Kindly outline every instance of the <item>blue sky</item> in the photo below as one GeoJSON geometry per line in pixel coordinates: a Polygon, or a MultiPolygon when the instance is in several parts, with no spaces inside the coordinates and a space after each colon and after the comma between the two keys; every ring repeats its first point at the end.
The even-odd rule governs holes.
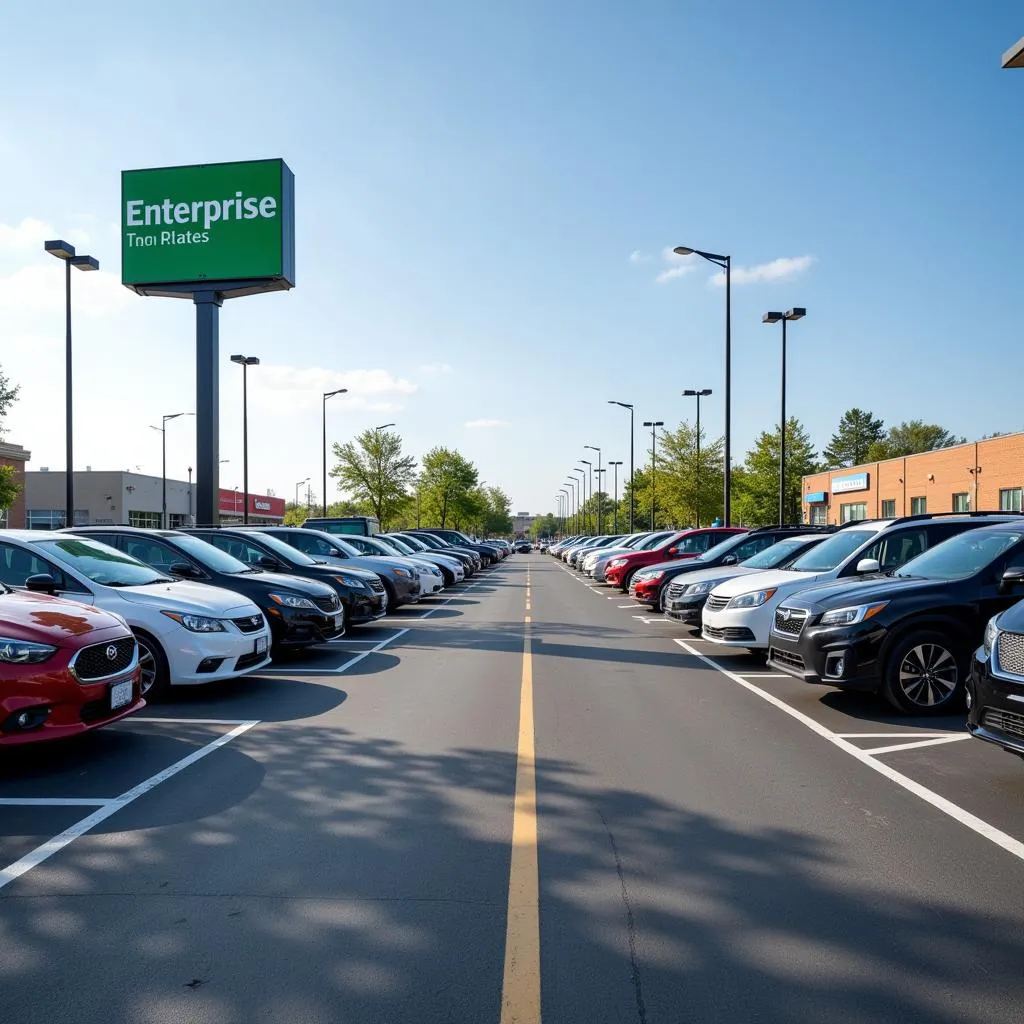
{"type": "MultiPolygon", "coordinates": [[[[297,176],[297,286],[293,292],[227,302],[221,316],[223,486],[241,483],[240,372],[227,361],[233,350],[259,355],[264,365],[250,374],[250,489],[293,495],[296,480],[319,477],[320,391],[348,385],[351,393],[330,403],[332,438],[394,419],[416,456],[438,443],[458,447],[511,496],[517,511],[543,512],[587,443],[628,462],[628,416],[606,400],[634,401],[638,417],[675,424],[694,413],[684,387],[713,387],[701,413],[710,434],[722,424],[723,290],[709,281],[713,267],[668,264],[662,251],[678,243],[731,253],[738,268],[760,268],[734,287],[734,455],[779,417],[779,330],[761,325],[764,310],[806,305],[809,315],[790,330],[789,407],[823,447],[844,408],[865,406],[889,422],[920,416],[969,437],[1024,428],[1016,397],[1023,364],[1017,298],[1024,265],[1016,222],[1022,189],[1024,72],[1001,71],[998,58],[1024,31],[1024,17],[1012,3],[663,2],[437,3],[176,3],[173,15],[133,3],[8,9],[0,49],[0,366],[24,388],[7,434],[33,451],[33,467],[63,468],[63,324],[59,266],[40,249],[50,230],[100,258],[105,273],[76,276],[76,467],[159,469],[158,415],[194,408],[193,314],[189,303],[136,297],[119,286],[119,170],[281,155],[297,176]]],[[[194,458],[194,429],[187,419],[168,428],[168,473],[182,477],[194,458]]]]}

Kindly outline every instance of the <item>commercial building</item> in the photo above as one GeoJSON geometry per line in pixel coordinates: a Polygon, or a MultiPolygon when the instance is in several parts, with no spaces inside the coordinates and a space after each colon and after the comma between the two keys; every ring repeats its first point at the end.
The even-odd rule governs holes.
{"type": "Polygon", "coordinates": [[[528,534],[532,524],[537,517],[528,513],[517,513],[513,519],[513,530],[516,535],[524,534],[528,534]]]}
{"type": "Polygon", "coordinates": [[[18,445],[0,441],[0,465],[14,468],[15,480],[20,489],[19,495],[9,509],[0,509],[0,527],[13,528],[23,528],[25,524],[25,464],[31,459],[31,453],[22,447],[18,445]]]}
{"type": "Polygon", "coordinates": [[[835,524],[867,518],[887,518],[928,512],[1021,511],[1024,486],[1024,433],[1015,433],[904,457],[823,472],[803,477],[803,521],[814,524],[835,524]]]}
{"type": "MultiPolygon", "coordinates": [[[[161,523],[163,480],[159,477],[119,471],[88,471],[75,471],[75,525],[96,525],[113,524],[157,528],[161,523]]],[[[65,526],[65,473],[42,470],[25,473],[25,525],[31,529],[57,529],[65,526]]],[[[192,525],[195,520],[195,483],[168,478],[166,484],[167,523],[170,528],[192,525]]],[[[285,499],[269,495],[248,494],[249,521],[270,524],[283,523],[285,499]]],[[[221,488],[219,494],[219,519],[222,524],[242,522],[245,498],[241,491],[221,488]]]]}

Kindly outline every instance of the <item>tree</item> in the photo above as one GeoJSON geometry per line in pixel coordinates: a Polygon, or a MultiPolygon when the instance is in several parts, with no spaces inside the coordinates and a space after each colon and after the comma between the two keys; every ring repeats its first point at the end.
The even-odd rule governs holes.
{"type": "Polygon", "coordinates": [[[475,466],[457,451],[440,446],[432,449],[423,457],[420,481],[421,516],[424,521],[442,527],[458,525],[480,511],[479,494],[473,494],[479,483],[479,475],[475,466]]]}
{"type": "Polygon", "coordinates": [[[550,513],[536,517],[531,524],[530,531],[531,536],[535,539],[546,538],[551,538],[559,534],[561,529],[561,522],[560,518],[550,513]]]}
{"type": "Polygon", "coordinates": [[[904,422],[890,429],[884,438],[870,446],[867,455],[867,461],[880,461],[893,458],[898,458],[966,443],[966,438],[957,436],[936,424],[927,424],[917,419],[904,422]]]}
{"type": "Polygon", "coordinates": [[[659,522],[684,526],[710,523],[723,513],[723,488],[724,442],[722,438],[708,443],[702,429],[699,462],[697,452],[697,428],[683,422],[675,431],[662,431],[659,441],[656,490],[659,522]]]}
{"type": "Polygon", "coordinates": [[[844,413],[835,432],[822,453],[825,468],[835,469],[859,465],[867,461],[870,446],[882,441],[885,436],[883,419],[876,419],[871,412],[852,407],[844,413]]]}
{"type": "MultiPolygon", "coordinates": [[[[11,507],[21,490],[20,486],[17,481],[15,468],[8,466],[0,466],[0,510],[5,511],[11,507]]],[[[20,386],[12,386],[6,377],[0,369],[0,440],[4,435],[3,426],[6,415],[10,407],[18,397],[20,386]]]]}
{"type": "MultiPolygon", "coordinates": [[[[734,517],[745,525],[754,526],[768,525],[778,522],[780,430],[777,426],[772,433],[761,432],[753,448],[747,453],[742,473],[734,473],[732,478],[734,517]]],[[[818,470],[816,456],[808,434],[798,419],[790,418],[787,423],[786,446],[786,485],[784,516],[786,522],[801,522],[802,477],[818,470]]]]}
{"type": "MultiPolygon", "coordinates": [[[[8,412],[10,407],[16,400],[20,391],[20,386],[12,386],[9,381],[0,368],[0,440],[4,435],[4,420],[8,412]]],[[[0,507],[5,507],[1,503],[0,507]]]]}
{"type": "Polygon", "coordinates": [[[333,451],[338,462],[330,473],[357,502],[366,506],[370,514],[377,516],[383,531],[388,529],[391,522],[409,502],[409,488],[415,480],[415,459],[411,456],[402,456],[402,437],[396,432],[366,429],[352,442],[341,445],[334,442],[333,451]]]}
{"type": "MultiPolygon", "coordinates": [[[[306,502],[295,503],[286,500],[283,524],[290,526],[300,526],[309,517],[310,505],[306,502]]],[[[326,515],[330,517],[363,515],[367,513],[366,507],[351,501],[343,501],[332,504],[327,510],[326,515]]],[[[312,507],[314,516],[319,516],[320,505],[314,501],[312,507]]]]}

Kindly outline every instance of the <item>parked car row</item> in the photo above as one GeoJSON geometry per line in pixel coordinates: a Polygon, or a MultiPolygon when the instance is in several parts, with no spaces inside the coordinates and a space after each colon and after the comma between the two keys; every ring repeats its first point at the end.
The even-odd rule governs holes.
{"type": "Polygon", "coordinates": [[[233,679],[259,671],[273,660],[343,636],[349,627],[377,621],[388,612],[454,586],[512,553],[511,543],[477,543],[455,530],[422,529],[373,537],[341,535],[303,527],[237,527],[166,530],[94,525],[57,531],[0,530],[0,746],[68,736],[118,720],[166,694],[170,688],[233,679]]]}
{"type": "Polygon", "coordinates": [[[835,527],[792,526],[736,531],[711,547],[710,540],[725,531],[689,530],[622,537],[573,537],[547,548],[583,574],[629,593],[636,601],[664,611],[669,618],[696,630],[708,643],[763,653],[771,667],[811,685],[878,693],[904,715],[948,714],[967,709],[971,734],[1024,757],[1024,517],[1012,511],[915,515],[893,519],[855,521],[835,527]]]}

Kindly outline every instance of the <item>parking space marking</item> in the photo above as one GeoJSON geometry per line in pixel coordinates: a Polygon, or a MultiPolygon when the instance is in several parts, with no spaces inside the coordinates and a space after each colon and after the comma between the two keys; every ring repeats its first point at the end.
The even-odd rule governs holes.
{"type": "Polygon", "coordinates": [[[0,890],[5,887],[67,846],[76,839],[84,835],[111,816],[172,777],[259,724],[257,720],[244,722],[219,737],[102,805],[95,811],[23,856],[0,871],[0,890]]]}
{"type": "Polygon", "coordinates": [[[686,641],[677,638],[673,641],[690,655],[791,717],[819,736],[876,772],[1017,858],[1024,861],[1024,843],[1018,840],[932,790],[919,783],[880,760],[869,751],[861,749],[772,694],[750,682],[695,649],[686,641]]]}
{"type": "Polygon", "coordinates": [[[843,739],[919,739],[925,736],[929,738],[945,736],[958,736],[962,734],[945,732],[939,733],[933,732],[929,733],[913,732],[874,732],[872,733],[837,733],[836,736],[843,739]]]}
{"type": "Polygon", "coordinates": [[[0,806],[21,806],[26,807],[33,806],[46,807],[79,806],[102,807],[112,802],[112,798],[41,798],[0,798],[0,806]]]}
{"type": "Polygon", "coordinates": [[[764,673],[752,672],[742,672],[737,673],[747,679],[754,678],[786,678],[786,673],[774,673],[768,672],[764,673]]]}
{"type": "Polygon", "coordinates": [[[938,737],[906,743],[874,748],[865,748],[865,753],[875,756],[885,753],[889,753],[951,743],[972,738],[968,732],[961,735],[952,735],[938,737]]]}
{"type": "MultiPolygon", "coordinates": [[[[637,606],[634,604],[627,604],[625,605],[617,605],[616,607],[619,609],[632,609],[637,606]]],[[[616,598],[607,598],[611,600],[616,598]]]]}
{"type": "Polygon", "coordinates": [[[147,723],[170,724],[209,725],[237,726],[247,724],[250,720],[209,719],[197,718],[153,717],[144,715],[139,715],[125,721],[125,724],[147,723]]]}
{"type": "Polygon", "coordinates": [[[372,654],[378,653],[410,631],[409,628],[401,628],[392,636],[384,639],[368,650],[356,653],[349,661],[340,666],[332,668],[313,668],[300,666],[293,670],[284,668],[263,670],[260,674],[265,675],[305,676],[310,675],[338,675],[343,674],[351,668],[372,654]]]}

